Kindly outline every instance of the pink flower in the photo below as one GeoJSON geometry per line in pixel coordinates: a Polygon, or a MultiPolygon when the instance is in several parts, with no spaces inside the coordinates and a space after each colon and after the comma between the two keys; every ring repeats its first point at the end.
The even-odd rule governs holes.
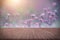
{"type": "Polygon", "coordinates": [[[52,5],[55,6],[56,6],[56,2],[53,2],[52,5]]]}

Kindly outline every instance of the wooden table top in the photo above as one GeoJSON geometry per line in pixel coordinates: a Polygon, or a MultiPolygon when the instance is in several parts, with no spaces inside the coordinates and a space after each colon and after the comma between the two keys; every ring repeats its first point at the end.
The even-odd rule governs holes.
{"type": "Polygon", "coordinates": [[[56,28],[0,28],[0,39],[51,39],[60,38],[60,34],[59,36],[60,29],[56,28]]]}

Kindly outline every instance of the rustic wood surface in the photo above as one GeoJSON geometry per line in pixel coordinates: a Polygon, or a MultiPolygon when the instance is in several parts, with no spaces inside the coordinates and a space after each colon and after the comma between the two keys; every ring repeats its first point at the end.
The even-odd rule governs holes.
{"type": "Polygon", "coordinates": [[[59,31],[60,33],[60,29],[55,28],[57,29],[53,28],[55,29],[51,28],[50,29],[48,28],[34,28],[36,29],[32,28],[28,29],[30,28],[7,28],[1,29],[0,27],[0,39],[53,39],[60,38],[59,31]]]}

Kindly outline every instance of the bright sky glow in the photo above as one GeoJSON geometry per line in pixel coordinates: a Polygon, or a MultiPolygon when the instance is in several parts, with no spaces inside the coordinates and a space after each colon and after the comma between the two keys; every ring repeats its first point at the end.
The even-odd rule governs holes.
{"type": "Polygon", "coordinates": [[[26,4],[27,3],[26,0],[5,0],[4,3],[4,5],[9,7],[16,8],[17,8],[26,4]]]}

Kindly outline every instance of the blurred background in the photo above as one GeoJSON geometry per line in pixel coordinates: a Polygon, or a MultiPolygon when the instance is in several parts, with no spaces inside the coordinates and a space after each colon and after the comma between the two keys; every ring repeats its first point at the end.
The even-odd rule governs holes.
{"type": "MultiPolygon", "coordinates": [[[[60,28],[60,27],[59,23],[60,25],[60,21],[58,20],[60,20],[59,16],[60,18],[60,4],[59,6],[60,2],[59,0],[0,0],[0,26],[1,28],[60,28]],[[31,14],[34,14],[38,16],[42,14],[43,12],[44,14],[44,8],[50,8],[51,10],[56,12],[57,20],[55,22],[51,23],[52,25],[47,24],[45,23],[41,23],[41,26],[39,27],[39,25],[36,26],[35,24],[33,27],[33,23],[31,27],[26,26],[30,24],[24,24],[25,20],[27,20],[31,18],[31,14]],[[14,27],[12,27],[12,26],[13,26],[14,27]]],[[[38,19],[40,19],[39,17],[38,19]]],[[[38,24],[38,22],[36,23],[38,24]]]]}

